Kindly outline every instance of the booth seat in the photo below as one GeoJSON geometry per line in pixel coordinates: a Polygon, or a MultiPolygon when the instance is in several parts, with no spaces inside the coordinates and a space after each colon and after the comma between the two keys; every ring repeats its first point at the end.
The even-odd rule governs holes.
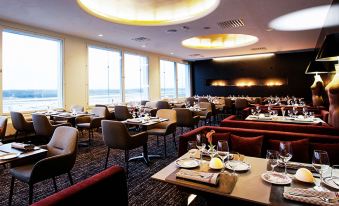
{"type": "Polygon", "coordinates": [[[128,197],[127,184],[125,172],[123,168],[118,166],[113,166],[76,184],[71,186],[41,200],[32,204],[32,206],[71,206],[94,205],[128,205],[128,197]]]}
{"type": "Polygon", "coordinates": [[[312,158],[313,150],[318,149],[327,151],[330,158],[331,164],[339,164],[339,135],[329,135],[319,134],[301,133],[291,132],[275,131],[252,129],[224,127],[208,126],[203,126],[188,132],[179,137],[179,147],[178,156],[181,156],[187,152],[187,142],[190,141],[195,140],[197,134],[204,134],[211,130],[215,130],[216,132],[213,136],[213,144],[216,145],[217,141],[221,139],[225,139],[229,141],[231,151],[238,152],[233,148],[235,147],[233,139],[237,136],[239,136],[246,140],[257,139],[262,136],[262,143],[255,144],[251,143],[242,144],[241,153],[245,155],[252,156],[254,147],[260,146],[260,154],[257,156],[265,158],[267,149],[274,149],[278,150],[279,141],[293,141],[293,155],[292,161],[305,162],[310,163],[312,158]]]}
{"type": "Polygon", "coordinates": [[[220,126],[225,127],[245,128],[252,129],[268,130],[279,131],[283,131],[301,133],[321,134],[328,135],[333,135],[338,136],[339,134],[339,129],[337,128],[332,127],[326,124],[327,125],[322,125],[300,124],[294,124],[275,122],[266,122],[254,121],[238,120],[236,116],[235,115],[231,115],[220,122],[220,126]]]}

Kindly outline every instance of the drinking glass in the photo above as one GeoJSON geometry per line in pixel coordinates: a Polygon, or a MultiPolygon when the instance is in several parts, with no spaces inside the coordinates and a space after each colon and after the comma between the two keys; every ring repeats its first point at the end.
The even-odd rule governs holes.
{"type": "Polygon", "coordinates": [[[208,153],[209,153],[211,159],[214,157],[217,152],[215,148],[214,149],[214,145],[209,145],[208,153]]]}
{"type": "Polygon", "coordinates": [[[288,110],[287,113],[288,111],[288,116],[291,117],[293,116],[293,114],[292,110],[288,110]]]}
{"type": "Polygon", "coordinates": [[[190,158],[193,158],[196,151],[195,151],[197,147],[197,142],[195,141],[188,141],[188,150],[190,158]]]}
{"type": "Polygon", "coordinates": [[[331,170],[331,176],[332,180],[336,180],[335,183],[336,184],[338,184],[339,182],[338,183],[339,179],[339,165],[332,165],[331,170]]]}
{"type": "Polygon", "coordinates": [[[298,112],[297,107],[293,107],[293,113],[295,117],[297,116],[298,112]]]}
{"type": "Polygon", "coordinates": [[[136,118],[136,113],[134,111],[132,114],[133,119],[136,118]]]}
{"type": "Polygon", "coordinates": [[[236,168],[239,163],[239,161],[237,160],[231,160],[226,163],[231,167],[231,168],[233,171],[231,175],[233,176],[237,176],[236,171],[235,173],[236,168]]]}
{"type": "Polygon", "coordinates": [[[227,158],[229,154],[229,149],[228,142],[225,140],[219,140],[217,144],[217,153],[218,155],[221,159],[223,163],[223,165],[224,165],[226,157],[227,158]]]}
{"type": "Polygon", "coordinates": [[[279,156],[279,152],[275,150],[267,150],[266,158],[268,161],[272,169],[271,171],[272,173],[274,172],[274,168],[278,165],[279,156]]]}
{"type": "Polygon", "coordinates": [[[287,165],[288,161],[292,158],[292,146],[291,142],[285,141],[281,141],[279,147],[279,156],[280,160],[284,163],[285,170],[284,172],[286,176],[287,174],[287,165]]]}
{"type": "Polygon", "coordinates": [[[285,114],[286,110],[283,108],[281,108],[281,110],[283,118],[285,118],[285,114]]]}
{"type": "Polygon", "coordinates": [[[326,151],[318,150],[314,150],[313,155],[312,161],[312,165],[317,172],[319,173],[320,177],[320,181],[314,188],[319,191],[324,191],[324,189],[321,185],[321,183],[323,180],[323,174],[330,168],[329,163],[329,159],[328,155],[326,151]]]}
{"type": "Polygon", "coordinates": [[[202,154],[205,149],[206,145],[206,140],[201,134],[197,134],[196,136],[197,144],[197,148],[199,149],[200,153],[200,161],[202,161],[202,154]]]}
{"type": "Polygon", "coordinates": [[[253,116],[257,113],[256,112],[252,107],[251,112],[251,113],[253,116]]]}
{"type": "Polygon", "coordinates": [[[260,110],[261,112],[260,106],[256,106],[256,112],[259,116],[260,110]]]}
{"type": "Polygon", "coordinates": [[[309,114],[309,118],[314,119],[314,112],[311,112],[310,110],[309,114]]]}
{"type": "Polygon", "coordinates": [[[303,107],[303,110],[304,118],[307,118],[308,111],[306,107],[303,107]]]}

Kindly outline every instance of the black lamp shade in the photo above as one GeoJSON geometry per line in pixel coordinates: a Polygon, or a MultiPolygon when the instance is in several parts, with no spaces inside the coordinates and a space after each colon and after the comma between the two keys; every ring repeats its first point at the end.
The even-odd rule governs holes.
{"type": "Polygon", "coordinates": [[[305,72],[305,74],[314,74],[319,73],[317,74],[324,73],[329,73],[335,71],[334,68],[334,64],[337,62],[325,62],[315,61],[311,61],[308,66],[305,72]]]}
{"type": "Polygon", "coordinates": [[[337,61],[339,56],[339,33],[334,33],[326,36],[324,41],[317,55],[316,60],[319,61],[337,61]]]}

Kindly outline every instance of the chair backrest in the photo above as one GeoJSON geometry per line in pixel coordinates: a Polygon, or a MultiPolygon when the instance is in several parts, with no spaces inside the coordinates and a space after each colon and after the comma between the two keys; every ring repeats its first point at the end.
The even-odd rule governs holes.
{"type": "Polygon", "coordinates": [[[199,104],[201,102],[208,102],[210,101],[206,98],[199,98],[198,100],[199,104]]]}
{"type": "Polygon", "coordinates": [[[96,106],[94,107],[93,107],[91,111],[94,115],[98,117],[102,117],[106,118],[107,117],[106,110],[106,108],[108,112],[108,110],[106,106],[104,107],[100,106],[96,106]]]}
{"type": "Polygon", "coordinates": [[[225,104],[225,108],[228,109],[232,108],[232,100],[228,98],[225,98],[224,100],[225,104]]]}
{"type": "Polygon", "coordinates": [[[254,101],[255,105],[256,104],[262,105],[262,98],[260,97],[256,97],[254,101]]]}
{"type": "Polygon", "coordinates": [[[177,125],[180,126],[189,126],[193,125],[193,116],[192,111],[188,110],[190,109],[182,108],[173,108],[175,109],[172,109],[176,111],[177,121],[177,125]]]}
{"type": "Polygon", "coordinates": [[[141,100],[141,102],[140,102],[142,106],[145,106],[147,102],[150,102],[147,100],[141,100]]]}
{"type": "Polygon", "coordinates": [[[235,108],[238,109],[242,109],[247,107],[248,105],[248,101],[245,99],[244,99],[239,98],[235,100],[235,108]]]}
{"type": "Polygon", "coordinates": [[[129,112],[127,106],[123,106],[119,105],[120,106],[116,105],[114,111],[115,119],[119,121],[123,121],[132,117],[132,116],[129,112]]]}
{"type": "MultiPolygon", "coordinates": [[[[100,108],[98,107],[103,108],[104,108],[104,116],[102,115],[103,111],[100,109],[96,112],[101,115],[100,116],[100,117],[104,117],[106,119],[112,119],[112,116],[108,109],[109,108],[105,105],[100,104],[96,104],[95,106],[92,110],[92,111],[94,114],[93,109],[96,108],[100,108]]],[[[97,114],[94,115],[98,116],[97,114]]]]}
{"type": "Polygon", "coordinates": [[[6,133],[7,125],[7,117],[3,116],[0,116],[0,140],[4,139],[6,133]]]}
{"type": "Polygon", "coordinates": [[[166,101],[157,101],[156,104],[156,108],[159,109],[170,109],[170,106],[168,102],[166,101]]]}
{"type": "Polygon", "coordinates": [[[187,97],[185,101],[188,105],[189,103],[189,106],[193,106],[195,101],[195,98],[193,97],[188,97],[188,99],[187,97]]]}
{"type": "Polygon", "coordinates": [[[169,109],[160,109],[159,111],[158,109],[156,116],[160,117],[161,118],[169,119],[170,122],[176,122],[177,120],[177,115],[175,110],[169,109]]]}
{"type": "Polygon", "coordinates": [[[84,112],[84,106],[78,105],[72,105],[70,110],[73,112],[73,111],[76,112],[84,112]]]}
{"type": "Polygon", "coordinates": [[[156,108],[156,103],[158,102],[152,101],[148,102],[146,102],[145,107],[152,108],[156,109],[154,108],[156,108]]]}
{"type": "Polygon", "coordinates": [[[76,128],[64,126],[59,126],[61,127],[56,128],[50,141],[46,146],[48,151],[46,158],[42,159],[35,164],[32,170],[30,181],[33,183],[37,182],[60,175],[69,172],[73,167],[75,163],[76,159],[77,151],[77,147],[78,131],[76,128]]]}
{"type": "Polygon", "coordinates": [[[21,131],[25,130],[26,121],[22,113],[14,111],[11,111],[10,114],[11,116],[12,124],[14,128],[15,129],[19,131],[21,131]]]}
{"type": "Polygon", "coordinates": [[[36,135],[41,136],[45,136],[49,137],[52,136],[53,132],[53,129],[51,124],[46,116],[42,114],[32,114],[32,116],[33,124],[36,135]]]}
{"type": "Polygon", "coordinates": [[[101,123],[102,128],[103,140],[106,146],[110,148],[119,149],[127,149],[131,138],[125,125],[125,124],[122,123],[118,121],[108,120],[102,120],[101,123]]]}
{"type": "Polygon", "coordinates": [[[199,102],[198,104],[200,108],[206,108],[207,113],[208,112],[212,112],[212,106],[210,102],[199,102]]]}

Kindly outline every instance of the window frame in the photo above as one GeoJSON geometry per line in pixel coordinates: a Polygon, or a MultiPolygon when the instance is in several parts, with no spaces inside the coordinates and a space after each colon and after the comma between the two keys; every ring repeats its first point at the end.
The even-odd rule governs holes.
{"type": "MultiPolygon", "coordinates": [[[[36,38],[53,41],[58,41],[60,44],[60,51],[59,56],[60,60],[59,65],[59,70],[58,74],[59,78],[58,84],[58,88],[57,93],[61,92],[60,97],[62,98],[57,100],[61,107],[55,108],[56,109],[63,109],[65,106],[65,79],[64,81],[65,75],[65,70],[64,72],[65,64],[64,56],[65,50],[65,42],[64,38],[59,37],[50,35],[49,34],[39,33],[32,31],[28,31],[20,29],[7,27],[1,27],[0,25],[0,33],[1,31],[0,38],[1,45],[0,48],[0,62],[1,66],[0,73],[1,87],[1,92],[0,113],[8,116],[10,112],[4,112],[3,109],[3,101],[4,103],[3,94],[4,90],[3,89],[3,66],[4,68],[3,61],[3,33],[5,32],[24,36],[36,38]]],[[[43,111],[46,109],[39,109],[35,110],[17,110],[24,114],[28,114],[33,113],[39,111],[43,111]]]]}

